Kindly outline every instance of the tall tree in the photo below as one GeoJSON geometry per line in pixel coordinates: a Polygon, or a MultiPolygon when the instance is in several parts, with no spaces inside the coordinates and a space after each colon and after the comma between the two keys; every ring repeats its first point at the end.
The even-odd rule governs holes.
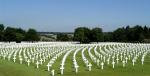
{"type": "Polygon", "coordinates": [[[24,37],[24,34],[18,33],[14,34],[16,35],[16,40],[14,40],[18,43],[21,43],[19,42],[23,41],[24,37]]]}
{"type": "Polygon", "coordinates": [[[112,42],[113,40],[113,36],[112,32],[105,32],[104,34],[103,32],[104,38],[104,42],[112,42]]]}
{"type": "Polygon", "coordinates": [[[7,27],[4,32],[4,40],[6,41],[10,41],[8,42],[12,41],[16,41],[16,37],[15,32],[16,34],[16,29],[11,27],[7,27]]]}
{"type": "Polygon", "coordinates": [[[104,39],[103,33],[101,28],[95,27],[97,28],[93,28],[91,31],[91,37],[92,35],[91,39],[92,41],[97,42],[102,42],[104,39]]]}
{"type": "Polygon", "coordinates": [[[74,39],[75,41],[79,41],[81,43],[89,43],[90,41],[90,29],[85,27],[79,27],[75,29],[74,35],[74,39]]]}
{"type": "Polygon", "coordinates": [[[113,32],[113,39],[114,41],[125,42],[127,41],[126,33],[125,28],[119,28],[113,32]]]}
{"type": "Polygon", "coordinates": [[[0,24],[0,41],[4,40],[3,39],[3,34],[4,28],[5,28],[3,24],[0,24]]]}
{"type": "Polygon", "coordinates": [[[19,43],[25,39],[26,31],[20,28],[16,28],[16,42],[19,43]]]}
{"type": "Polygon", "coordinates": [[[144,26],[144,32],[143,32],[146,39],[148,39],[150,35],[149,34],[149,28],[146,26],[144,26]]]}
{"type": "Polygon", "coordinates": [[[134,27],[133,26],[134,34],[134,40],[138,42],[140,42],[145,39],[145,37],[143,33],[143,28],[141,26],[137,25],[134,27]]]}
{"type": "Polygon", "coordinates": [[[38,34],[35,29],[29,29],[26,34],[25,36],[25,40],[28,41],[33,41],[31,42],[35,41],[39,41],[40,38],[38,34]]]}
{"type": "Polygon", "coordinates": [[[70,40],[68,35],[66,34],[60,33],[58,34],[57,35],[57,41],[69,41],[70,40]]]}

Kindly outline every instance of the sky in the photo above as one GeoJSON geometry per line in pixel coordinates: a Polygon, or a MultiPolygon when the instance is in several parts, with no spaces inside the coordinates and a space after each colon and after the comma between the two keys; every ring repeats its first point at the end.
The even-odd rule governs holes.
{"type": "Polygon", "coordinates": [[[129,25],[133,26],[136,25],[145,25],[150,26],[150,0],[0,0],[0,24],[4,24],[5,26],[18,27],[25,29],[33,28],[37,30],[37,31],[46,32],[73,32],[75,28],[80,27],[87,27],[91,28],[98,27],[103,28],[103,31],[112,31],[120,27],[126,26],[129,25]]]}

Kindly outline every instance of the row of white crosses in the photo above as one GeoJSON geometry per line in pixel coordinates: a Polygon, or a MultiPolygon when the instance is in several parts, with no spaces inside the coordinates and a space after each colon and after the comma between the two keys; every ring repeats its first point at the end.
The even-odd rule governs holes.
{"type": "MultiPolygon", "coordinates": [[[[97,59],[96,64],[97,64],[97,66],[100,66],[101,65],[101,68],[103,70],[104,69],[105,56],[104,57],[97,51],[98,46],[97,46],[94,48],[94,53],[95,53],[95,55],[99,58],[97,59]],[[104,61],[103,61],[104,58],[104,61]],[[101,62],[100,62],[101,59],[101,62]],[[102,57],[103,57],[103,58],[102,57]]],[[[105,53],[103,52],[103,54],[105,53]]]]}
{"type": "MultiPolygon", "coordinates": [[[[50,70],[50,69],[54,63],[57,59],[59,57],[64,53],[66,53],[64,52],[71,50],[68,48],[69,49],[62,48],[64,49],[60,49],[60,52],[51,58],[51,59],[47,65],[46,65],[48,69],[49,72],[50,70]]],[[[54,73],[53,72],[53,74],[54,74],[54,73]]]]}
{"type": "MultiPolygon", "coordinates": [[[[118,52],[119,49],[111,53],[112,57],[112,61],[113,69],[116,63],[118,64],[120,59],[120,62],[121,60],[124,68],[125,66],[125,61],[127,63],[128,58],[124,56],[123,58],[122,54],[121,52],[120,58],[119,60],[119,56],[120,52],[118,52]],[[116,59],[116,60],[115,61],[115,59],[116,59]]],[[[123,47],[122,46],[122,48],[123,48],[123,47]]]]}
{"type": "Polygon", "coordinates": [[[77,54],[82,48],[79,47],[78,50],[77,48],[73,55],[73,66],[75,70],[76,73],[78,73],[78,70],[79,66],[77,62],[76,57],[77,54]]]}
{"type": "MultiPolygon", "coordinates": [[[[96,63],[97,57],[96,59],[95,55],[92,54],[91,51],[93,48],[93,46],[88,49],[88,53],[93,62],[96,63]]],[[[97,45],[94,49],[95,51],[97,49],[97,45]]]]}
{"type": "MultiPolygon", "coordinates": [[[[128,58],[126,56],[125,59],[123,60],[123,57],[121,53],[121,61],[122,61],[124,67],[125,66],[125,62],[127,63],[128,58]]],[[[116,63],[114,62],[115,56],[112,56],[113,61],[112,64],[114,69],[114,64],[116,63]]],[[[118,59],[116,59],[118,63],[118,59]]],[[[113,54],[112,52],[111,54],[113,54]]],[[[104,56],[104,58],[106,57],[104,56]]],[[[110,49],[109,49],[110,50],[110,49]]],[[[118,55],[117,55],[118,56],[118,55]]],[[[118,57],[117,58],[118,58],[118,57]]],[[[103,65],[103,64],[102,65],[103,65]]]]}
{"type": "MultiPolygon", "coordinates": [[[[14,48],[13,49],[11,49],[11,52],[8,57],[11,58],[11,54],[13,56],[13,62],[16,62],[17,57],[16,56],[17,56],[17,52],[18,52],[18,50],[21,50],[19,51],[19,60],[20,60],[20,64],[22,64],[22,62],[24,60],[25,62],[27,62],[28,66],[29,66],[31,61],[30,61],[31,60],[31,55],[32,55],[31,53],[33,53],[32,49],[30,53],[26,48],[25,49],[22,49],[22,48],[21,49],[19,48],[20,49],[14,50],[14,48]],[[21,52],[22,52],[22,50],[23,50],[23,56],[22,55],[21,52]],[[24,57],[23,59],[22,57],[24,57]],[[13,52],[15,52],[13,53],[13,52]],[[13,54],[13,55],[12,54],[13,54]]],[[[41,65],[43,60],[46,60],[41,58],[41,53],[39,54],[39,56],[38,56],[38,54],[33,54],[36,55],[37,59],[36,60],[38,60],[38,57],[40,57],[40,62],[41,62],[41,65]]],[[[4,59],[6,55],[4,55],[4,59]]],[[[33,60],[35,59],[33,56],[32,58],[34,58],[33,60]]],[[[36,51],[38,51],[37,49],[36,51]]],[[[1,51],[2,53],[3,51],[1,51]]],[[[9,59],[9,60],[11,60],[9,59]]],[[[7,51],[6,52],[7,52],[7,51]]],[[[44,57],[45,58],[45,57],[44,57]]],[[[37,62],[38,63],[38,62],[37,62]]]]}
{"type": "MultiPolygon", "coordinates": [[[[59,48],[61,49],[58,49],[53,52],[49,54],[45,57],[43,57],[44,59],[43,60],[48,59],[46,58],[50,57],[51,54],[52,57],[48,64],[47,63],[48,70],[49,72],[52,65],[56,60],[56,59],[62,55],[65,51],[64,50],[66,49],[62,48],[59,48]]],[[[42,60],[41,58],[40,62],[42,62],[42,60]]]]}
{"type": "MultiPolygon", "coordinates": [[[[57,58],[61,56],[61,55],[67,51],[69,51],[71,49],[69,48],[65,49],[61,49],[62,51],[55,55],[49,62],[46,66],[48,67],[48,71],[50,71],[50,67],[51,68],[53,63],[55,62],[57,58]]],[[[51,71],[51,75],[54,76],[56,74],[54,72],[56,71],[53,69],[51,71]]]]}
{"type": "MultiPolygon", "coordinates": [[[[103,51],[100,52],[104,55],[108,56],[107,57],[108,59],[107,60],[109,64],[110,58],[111,56],[112,60],[111,58],[113,67],[113,69],[116,63],[116,61],[118,65],[119,59],[122,63],[124,68],[125,66],[125,65],[128,61],[128,60],[132,59],[131,58],[130,54],[129,56],[130,50],[126,49],[129,47],[125,44],[121,44],[121,45],[122,46],[124,47],[119,47],[121,46],[119,45],[116,46],[119,48],[115,48],[111,49],[109,45],[108,47],[109,49],[108,50],[104,47],[105,48],[105,52],[103,51]],[[106,52],[109,54],[106,55],[106,52]],[[126,52],[121,52],[124,51],[126,52]],[[119,58],[120,56],[120,60],[119,58]],[[113,51],[114,50],[116,51],[113,51]]],[[[98,56],[96,55],[101,56],[98,58],[102,58],[103,56],[97,53],[96,52],[95,50],[95,55],[98,56]]],[[[136,59],[133,59],[134,62],[136,61],[137,57],[134,58],[136,59]]],[[[140,54],[141,56],[141,51],[139,55],[139,52],[137,52],[139,57],[140,54]]],[[[141,61],[145,61],[144,60],[143,56],[141,61]]],[[[136,49],[139,50],[141,49],[136,49]]],[[[132,64],[134,65],[134,63],[132,64]]],[[[103,63],[102,64],[103,66],[103,63]]]]}
{"type": "Polygon", "coordinates": [[[86,67],[88,67],[88,70],[91,71],[92,64],[89,62],[87,58],[86,58],[84,53],[87,48],[88,47],[86,47],[82,49],[82,57],[84,64],[85,62],[86,67]]]}
{"type": "Polygon", "coordinates": [[[60,66],[60,70],[62,75],[64,74],[64,71],[65,67],[64,67],[66,59],[70,53],[76,49],[77,48],[72,48],[71,50],[67,51],[67,52],[64,56],[61,62],[60,66]]]}
{"type": "Polygon", "coordinates": [[[11,44],[5,43],[7,44],[0,45],[0,58],[5,60],[7,57],[9,61],[17,62],[15,61],[18,60],[21,65],[23,62],[28,66],[30,66],[31,63],[34,63],[36,66],[36,68],[39,68],[39,65],[43,65],[43,64],[46,60],[50,60],[46,66],[47,66],[48,71],[52,70],[51,71],[52,76],[54,76],[54,71],[56,70],[50,68],[52,67],[52,63],[53,65],[57,59],[64,54],[63,61],[62,59],[60,70],[62,75],[64,72],[64,67],[66,59],[71,52],[74,51],[73,58],[73,64],[76,74],[78,71],[79,66],[77,61],[76,58],[77,53],[81,50],[83,62],[84,62],[89,71],[91,71],[92,66],[91,61],[90,63],[86,57],[85,52],[86,51],[88,51],[88,54],[92,61],[94,63],[101,66],[101,69],[104,69],[104,65],[106,61],[109,66],[109,62],[110,64],[111,62],[112,68],[115,68],[115,65],[120,63],[124,67],[126,67],[126,64],[130,62],[135,66],[136,63],[139,58],[140,60],[142,65],[144,65],[144,61],[146,56],[150,53],[150,45],[148,44],[140,44],[122,43],[108,43],[90,44],[80,44],[82,45],[72,43],[58,42],[47,43],[46,42],[42,42],[38,43],[25,43],[17,44],[13,43],[11,44]],[[90,52],[93,51],[94,51],[94,53],[90,52]]]}
{"type": "MultiPolygon", "coordinates": [[[[131,52],[129,52],[128,50],[126,51],[128,55],[129,60],[132,59],[133,67],[135,65],[135,63],[137,61],[138,57],[140,57],[142,54],[144,54],[144,52],[146,52],[145,46],[144,47],[140,45],[134,45],[135,46],[131,45],[129,48],[132,49],[130,50],[131,52]],[[144,48],[143,50],[142,48],[144,48]],[[131,50],[133,50],[132,52],[131,50]]],[[[142,59],[142,65],[144,61],[144,59],[142,59]]],[[[149,50],[147,49],[147,50],[149,50]]],[[[146,47],[147,48],[147,47],[146,47]]]]}

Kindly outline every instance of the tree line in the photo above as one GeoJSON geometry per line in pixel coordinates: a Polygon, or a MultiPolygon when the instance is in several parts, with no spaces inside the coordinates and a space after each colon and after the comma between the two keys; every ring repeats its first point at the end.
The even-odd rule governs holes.
{"type": "Polygon", "coordinates": [[[76,28],[74,32],[74,36],[71,38],[70,39],[68,35],[67,37],[67,34],[58,35],[58,39],[56,40],[63,41],[71,41],[69,40],[75,41],[79,41],[81,43],[99,42],[150,42],[150,28],[146,26],[143,26],[143,27],[139,25],[137,25],[132,27],[128,26],[120,28],[117,29],[112,32],[103,32],[102,28],[97,27],[92,29],[90,29],[86,27],[80,27],[76,28]]]}
{"type": "Polygon", "coordinates": [[[81,43],[85,43],[96,42],[100,42],[104,41],[104,37],[103,34],[102,29],[97,27],[92,29],[92,30],[86,27],[78,27],[77,29],[76,27],[74,34],[73,32],[73,36],[70,35],[70,36],[66,33],[61,33],[57,34],[57,41],[79,41],[81,43]]]}
{"type": "Polygon", "coordinates": [[[21,28],[8,27],[4,28],[6,27],[2,24],[0,24],[0,41],[11,42],[13,41],[14,43],[14,41],[18,43],[20,43],[22,41],[31,41],[29,42],[39,41],[40,39],[40,38],[36,30],[34,29],[28,29],[28,31],[26,31],[21,28]]]}
{"type": "MultiPolygon", "coordinates": [[[[73,35],[69,35],[66,33],[59,33],[58,32],[56,41],[79,41],[81,43],[99,42],[150,42],[150,27],[137,25],[132,27],[128,26],[120,28],[117,29],[112,32],[103,32],[103,29],[99,27],[92,28],[92,29],[85,27],[79,27],[75,29],[73,35]]],[[[28,41],[32,42],[41,40],[40,39],[40,36],[35,29],[28,29],[27,31],[22,29],[23,28],[6,27],[2,24],[0,24],[0,41],[2,41],[9,42],[14,41],[18,43],[20,43],[22,41],[28,41]]]]}
{"type": "Polygon", "coordinates": [[[144,27],[137,25],[133,27],[128,26],[120,28],[119,28],[112,33],[113,39],[112,41],[125,42],[150,42],[149,39],[150,41],[150,28],[146,26],[142,26],[144,27]]]}

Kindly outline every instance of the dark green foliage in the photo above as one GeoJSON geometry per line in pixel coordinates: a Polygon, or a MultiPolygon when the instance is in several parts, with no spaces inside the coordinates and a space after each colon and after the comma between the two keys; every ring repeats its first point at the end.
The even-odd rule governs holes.
{"type": "Polygon", "coordinates": [[[90,37],[91,33],[90,29],[89,29],[85,27],[79,27],[75,29],[74,36],[74,41],[79,41],[81,43],[89,43],[90,41],[90,37]]]}
{"type": "Polygon", "coordinates": [[[104,42],[112,42],[113,38],[113,36],[112,32],[107,32],[103,33],[104,35],[104,42]]]}
{"type": "Polygon", "coordinates": [[[16,42],[19,43],[24,39],[24,35],[20,33],[16,33],[16,42]]]}
{"type": "Polygon", "coordinates": [[[103,33],[101,28],[95,27],[97,28],[93,28],[91,31],[91,37],[92,35],[91,41],[96,42],[102,42],[104,39],[103,33]]]}
{"type": "Polygon", "coordinates": [[[76,41],[80,41],[78,42],[83,43],[96,42],[102,42],[104,39],[103,33],[101,28],[95,27],[97,28],[93,28],[91,31],[89,28],[83,27],[78,27],[80,28],[76,28],[74,34],[74,40],[76,41]]]}
{"type": "Polygon", "coordinates": [[[5,28],[3,24],[0,24],[0,41],[4,40],[3,39],[3,34],[4,28],[5,28]]]}
{"type": "Polygon", "coordinates": [[[25,39],[25,37],[26,31],[20,28],[16,28],[16,42],[19,43],[25,39]]]}
{"type": "Polygon", "coordinates": [[[126,27],[119,28],[112,32],[107,32],[103,33],[101,28],[95,28],[91,30],[85,27],[80,27],[76,29],[75,28],[74,36],[74,40],[77,41],[81,42],[82,43],[97,42],[103,42],[101,41],[110,42],[150,42],[150,28],[146,26],[142,27],[142,26],[137,25],[133,27],[128,26],[126,27]]]}
{"type": "Polygon", "coordinates": [[[138,25],[135,26],[131,28],[128,26],[126,28],[122,27],[124,28],[120,28],[114,31],[113,34],[113,41],[126,42],[145,42],[149,41],[150,37],[150,32],[148,27],[146,26],[142,27],[138,25]]]}
{"type": "Polygon", "coordinates": [[[57,34],[57,41],[70,41],[71,40],[67,34],[66,34],[61,33],[57,34]]]}
{"type": "MultiPolygon", "coordinates": [[[[112,32],[105,32],[103,33],[102,29],[97,27],[92,29],[92,30],[86,27],[80,27],[76,28],[74,33],[74,37],[70,35],[61,33],[59,34],[57,34],[57,41],[70,41],[74,40],[75,41],[79,41],[81,43],[99,42],[104,42],[102,41],[109,42],[150,42],[150,28],[146,26],[143,27],[139,25],[137,25],[133,27],[128,26],[126,27],[119,28],[112,32]]],[[[20,28],[6,27],[6,30],[5,27],[3,24],[0,24],[0,41],[9,41],[7,42],[16,41],[18,43],[20,43],[22,41],[31,41],[31,42],[35,41],[39,41],[40,39],[40,38],[36,30],[32,29],[29,29],[26,33],[26,31],[20,28]]]]}
{"type": "Polygon", "coordinates": [[[16,39],[16,29],[11,27],[7,27],[4,32],[4,40],[6,41],[10,41],[8,42],[12,41],[15,41],[16,39]]]}
{"type": "Polygon", "coordinates": [[[5,28],[3,24],[0,24],[0,31],[3,31],[4,29],[5,28]]]}
{"type": "Polygon", "coordinates": [[[144,26],[144,35],[146,39],[150,38],[150,32],[148,27],[144,26]]]}
{"type": "Polygon", "coordinates": [[[39,41],[40,39],[38,34],[35,29],[29,29],[26,34],[25,36],[25,40],[28,41],[33,41],[31,42],[35,41],[39,41]]]}
{"type": "Polygon", "coordinates": [[[126,34],[126,30],[123,28],[119,28],[113,32],[113,40],[118,42],[122,42],[122,41],[126,42],[127,40],[126,34]]]}
{"type": "Polygon", "coordinates": [[[19,28],[8,27],[5,29],[3,24],[0,24],[0,41],[9,41],[7,42],[16,41],[18,43],[20,43],[22,41],[38,41],[39,40],[39,36],[36,31],[37,30],[32,29],[28,29],[30,30],[26,33],[26,31],[20,28],[19,28]]]}

